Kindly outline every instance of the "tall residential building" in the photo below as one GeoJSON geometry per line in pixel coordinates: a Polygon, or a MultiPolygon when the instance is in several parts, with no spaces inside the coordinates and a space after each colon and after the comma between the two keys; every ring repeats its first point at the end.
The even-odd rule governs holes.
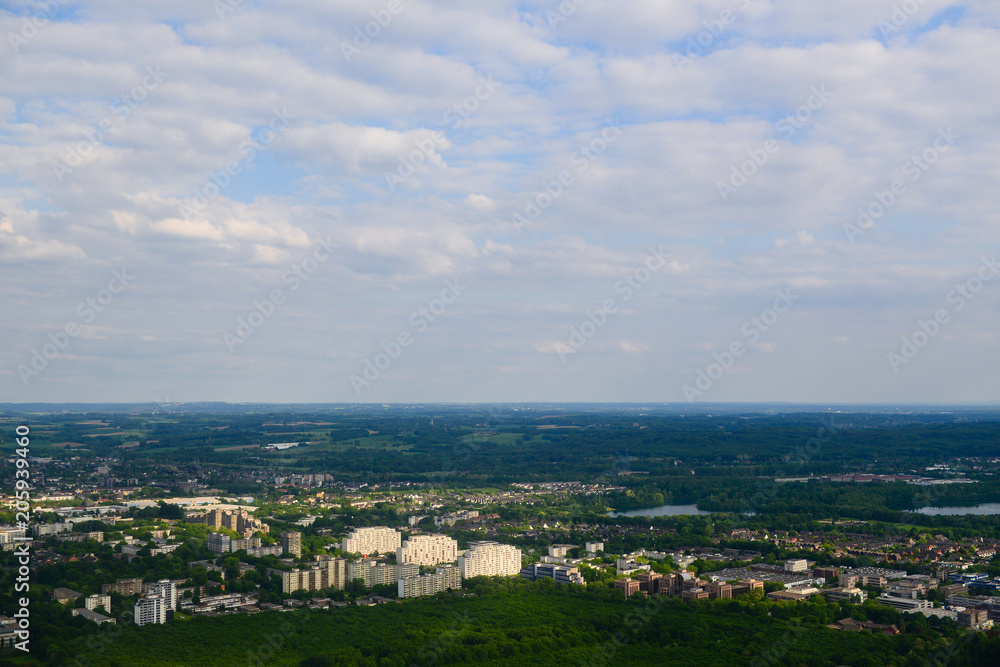
{"type": "Polygon", "coordinates": [[[371,561],[356,561],[348,564],[347,569],[347,580],[352,581],[356,579],[361,579],[366,587],[370,588],[376,585],[387,585],[394,584],[401,578],[419,576],[420,566],[414,563],[393,565],[371,561]]]}
{"type": "Polygon", "coordinates": [[[102,607],[107,611],[111,611],[111,599],[110,595],[94,594],[85,598],[85,606],[87,610],[95,611],[98,607],[102,607]]]}
{"type": "Polygon", "coordinates": [[[216,530],[222,527],[222,522],[223,510],[217,508],[206,512],[198,511],[185,513],[185,522],[190,523],[203,523],[216,530]]]}
{"type": "Polygon", "coordinates": [[[460,589],[462,580],[461,573],[457,567],[448,565],[437,568],[435,574],[408,577],[399,579],[398,584],[398,597],[405,598],[431,595],[448,590],[460,589]]]}
{"type": "Polygon", "coordinates": [[[556,558],[566,558],[569,550],[576,547],[578,545],[564,544],[556,544],[548,546],[548,556],[556,558]]]}
{"type": "Polygon", "coordinates": [[[444,535],[418,535],[407,539],[402,546],[396,549],[396,558],[398,563],[414,563],[420,565],[432,566],[442,563],[449,563],[455,561],[457,554],[457,541],[444,535]]]}
{"type": "Polygon", "coordinates": [[[347,560],[339,558],[333,558],[319,562],[317,566],[307,570],[294,570],[282,573],[282,593],[290,593],[296,590],[319,590],[327,588],[343,589],[348,581],[347,560]]]}
{"type": "Polygon", "coordinates": [[[207,549],[215,553],[226,553],[235,552],[243,550],[250,554],[251,550],[261,548],[262,544],[262,538],[256,537],[233,539],[222,533],[212,532],[207,535],[207,549]]]}
{"type": "Polygon", "coordinates": [[[168,607],[168,602],[165,598],[155,595],[150,595],[139,600],[134,607],[134,620],[137,626],[141,626],[149,624],[162,624],[167,622],[172,614],[168,607]]]}
{"type": "Polygon", "coordinates": [[[509,545],[505,545],[492,541],[470,542],[470,547],[466,554],[458,559],[458,566],[464,579],[478,576],[513,576],[518,574],[521,569],[522,552],[517,548],[509,545]]]}
{"type": "Polygon", "coordinates": [[[229,536],[221,533],[212,532],[207,535],[207,546],[208,550],[217,553],[229,553],[231,550],[231,540],[229,536]]]}
{"type": "Polygon", "coordinates": [[[260,548],[262,544],[261,538],[257,537],[252,537],[248,538],[231,540],[230,547],[231,552],[236,552],[242,550],[249,552],[250,549],[260,548]]]}
{"type": "Polygon", "coordinates": [[[359,553],[366,556],[376,553],[383,554],[393,554],[401,545],[401,534],[394,529],[386,527],[367,527],[356,529],[342,541],[342,552],[347,553],[359,553]]]}
{"type": "Polygon", "coordinates": [[[281,545],[283,553],[289,553],[297,557],[301,557],[301,533],[292,531],[290,531],[281,533],[281,545]]]}
{"type": "Polygon", "coordinates": [[[149,586],[149,596],[153,596],[162,598],[170,611],[176,610],[177,604],[177,584],[167,579],[163,579],[149,586]]]}

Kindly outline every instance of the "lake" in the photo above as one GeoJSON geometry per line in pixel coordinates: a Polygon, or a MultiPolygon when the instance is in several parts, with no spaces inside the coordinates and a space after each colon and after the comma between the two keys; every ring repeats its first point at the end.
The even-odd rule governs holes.
{"type": "Polygon", "coordinates": [[[974,515],[995,515],[1000,514],[1000,503],[987,503],[974,507],[926,507],[918,509],[917,513],[934,516],[974,515]]]}
{"type": "Polygon", "coordinates": [[[626,517],[645,516],[649,517],[658,516],[699,515],[709,515],[713,512],[699,510],[695,505],[665,505],[657,507],[619,512],[609,512],[608,517],[617,517],[622,516],[626,517]]]}

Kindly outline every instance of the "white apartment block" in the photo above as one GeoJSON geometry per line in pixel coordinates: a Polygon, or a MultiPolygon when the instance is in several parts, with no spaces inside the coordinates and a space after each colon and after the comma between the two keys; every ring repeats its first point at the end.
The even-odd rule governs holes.
{"type": "Polygon", "coordinates": [[[401,545],[401,534],[394,529],[386,527],[367,527],[354,530],[350,535],[342,540],[342,552],[347,553],[359,553],[366,556],[374,553],[385,554],[394,553],[401,545]]]}
{"type": "Polygon", "coordinates": [[[7,544],[21,541],[26,537],[27,533],[26,529],[12,526],[4,526],[0,528],[0,544],[7,544]]]}
{"type": "Polygon", "coordinates": [[[550,557],[561,558],[565,558],[569,550],[575,547],[576,545],[555,544],[548,547],[548,554],[550,557]]]}
{"type": "Polygon", "coordinates": [[[477,576],[514,576],[519,574],[522,566],[522,554],[519,548],[490,541],[470,542],[470,548],[466,554],[458,559],[458,565],[462,578],[469,578],[477,576]]]}
{"type": "Polygon", "coordinates": [[[53,524],[37,524],[32,527],[32,531],[35,536],[40,538],[72,531],[73,523],[57,523],[53,524]]]}
{"type": "Polygon", "coordinates": [[[86,609],[91,611],[95,610],[99,607],[103,607],[107,611],[111,611],[111,599],[110,595],[94,594],[85,598],[85,605],[86,609]]]}
{"type": "Polygon", "coordinates": [[[140,599],[134,607],[134,620],[137,626],[141,626],[149,624],[162,624],[167,623],[168,601],[159,596],[151,595],[140,599]]]}
{"type": "Polygon", "coordinates": [[[408,577],[414,577],[419,575],[420,566],[414,563],[393,565],[371,561],[356,561],[348,564],[347,569],[347,580],[352,581],[356,579],[361,579],[366,587],[370,588],[376,585],[387,585],[394,584],[400,579],[408,577]]]}
{"type": "Polygon", "coordinates": [[[462,577],[458,568],[454,566],[437,567],[435,574],[430,574],[405,578],[401,578],[398,582],[398,597],[402,598],[426,596],[449,590],[461,588],[462,577]]]}
{"type": "Polygon", "coordinates": [[[348,581],[348,562],[344,559],[337,558],[323,561],[316,567],[305,570],[294,570],[282,573],[282,593],[288,593],[302,589],[311,591],[331,588],[342,590],[348,581]]]}
{"type": "Polygon", "coordinates": [[[174,582],[164,579],[150,585],[148,592],[149,596],[156,596],[163,599],[169,610],[176,610],[177,606],[177,586],[174,582]]]}
{"type": "Polygon", "coordinates": [[[784,570],[787,572],[804,572],[809,570],[808,561],[804,559],[794,559],[792,560],[786,560],[784,564],[784,570]]]}
{"type": "Polygon", "coordinates": [[[432,566],[442,563],[452,563],[457,557],[457,541],[444,535],[418,535],[408,539],[396,551],[397,564],[414,563],[420,565],[432,566]]]}

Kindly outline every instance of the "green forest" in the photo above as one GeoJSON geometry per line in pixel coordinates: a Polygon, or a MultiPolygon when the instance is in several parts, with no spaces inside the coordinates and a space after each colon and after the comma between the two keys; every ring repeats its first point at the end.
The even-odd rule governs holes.
{"type": "Polygon", "coordinates": [[[67,645],[52,657],[53,665],[105,665],[112,667],[190,665],[271,665],[278,667],[452,665],[535,665],[549,662],[576,665],[678,664],[683,665],[881,665],[920,666],[942,662],[958,666],[995,664],[1000,640],[982,635],[964,637],[953,622],[908,615],[877,605],[829,604],[817,598],[807,603],[774,603],[761,600],[759,594],[738,599],[685,603],[675,598],[634,596],[631,600],[602,586],[561,588],[551,582],[495,581],[477,578],[462,595],[446,594],[399,604],[196,619],[159,626],[107,628],[67,645]],[[871,632],[851,633],[823,627],[845,617],[897,625],[905,633],[891,638],[871,632]]]}

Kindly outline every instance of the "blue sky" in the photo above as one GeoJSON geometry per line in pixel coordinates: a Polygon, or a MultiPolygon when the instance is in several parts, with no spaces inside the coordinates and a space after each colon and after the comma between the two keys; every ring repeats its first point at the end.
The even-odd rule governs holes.
{"type": "Polygon", "coordinates": [[[43,2],[17,1],[0,5],[0,379],[0,402],[45,401],[619,401],[998,402],[1000,276],[996,280],[1000,75],[985,65],[1000,58],[1000,7],[987,1],[599,0],[556,2],[403,0],[393,15],[388,0],[237,2],[221,16],[204,0],[66,1],[48,17],[43,2]],[[279,131],[267,146],[245,144],[270,124],[279,131]],[[369,43],[353,42],[367,27],[369,43]]]}

